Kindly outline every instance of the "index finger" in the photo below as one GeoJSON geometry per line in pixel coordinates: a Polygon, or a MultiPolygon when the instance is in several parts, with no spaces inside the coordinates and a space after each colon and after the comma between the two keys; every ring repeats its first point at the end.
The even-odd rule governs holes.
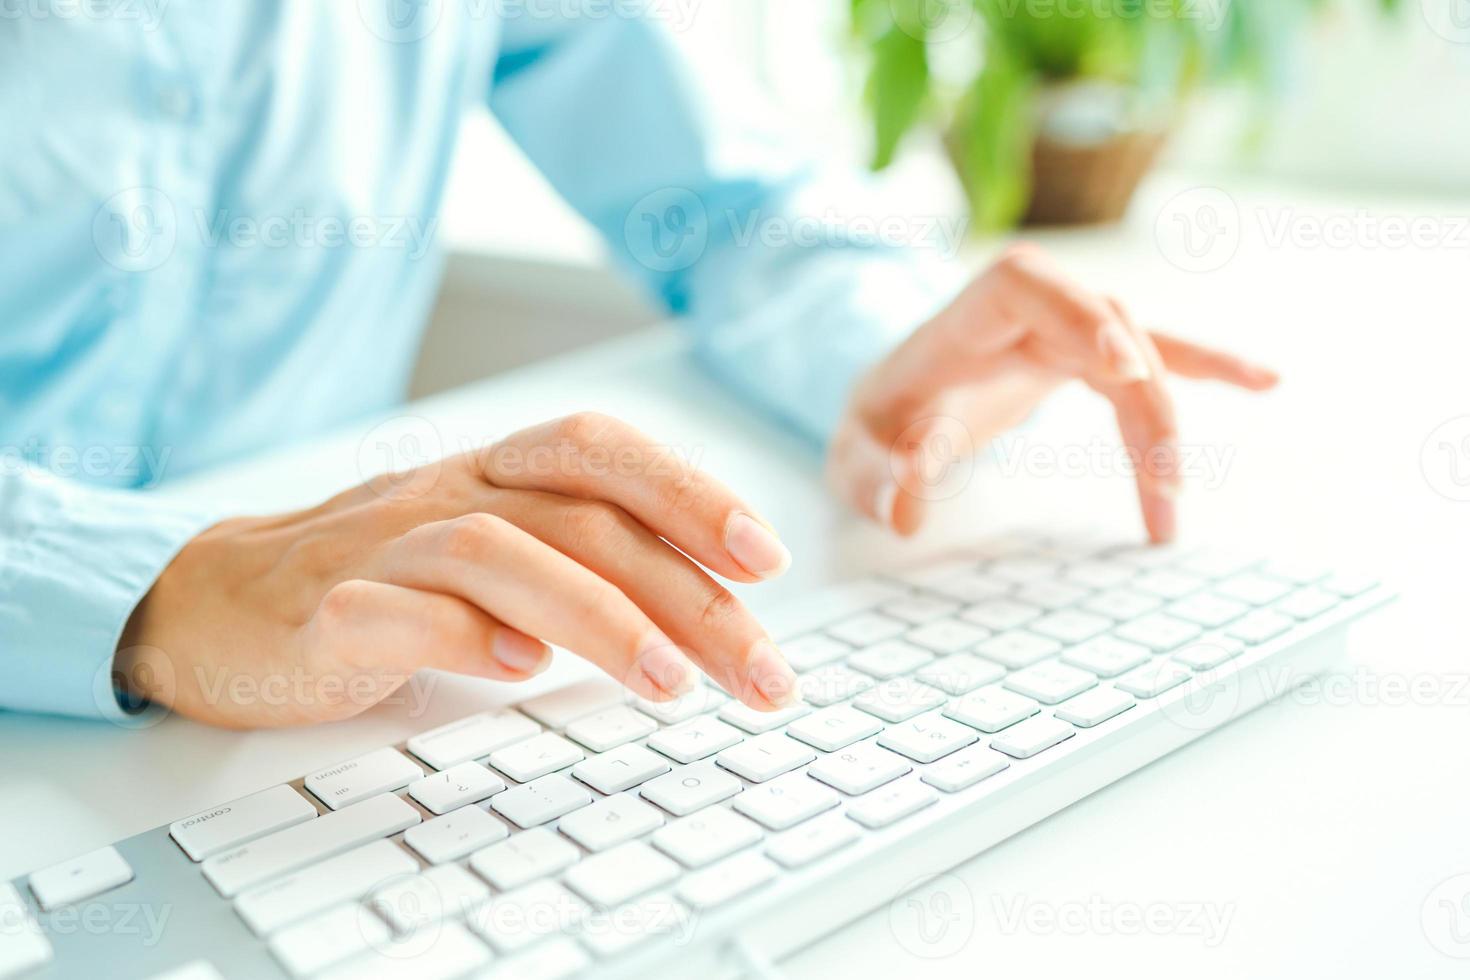
{"type": "Polygon", "coordinates": [[[658,445],[633,427],[602,414],[583,412],[514,433],[475,457],[479,473],[487,481],[502,488],[544,491],[577,498],[602,500],[619,506],[644,525],[711,570],[734,581],[751,582],[777,577],[789,567],[791,555],[769,524],[723,484],[693,466],[670,447],[658,445]]]}

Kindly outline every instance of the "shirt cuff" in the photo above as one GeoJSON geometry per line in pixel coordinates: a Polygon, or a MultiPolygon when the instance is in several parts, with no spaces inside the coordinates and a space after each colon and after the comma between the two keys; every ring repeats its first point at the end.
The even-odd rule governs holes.
{"type": "Polygon", "coordinates": [[[127,727],[146,717],[125,711],[114,692],[112,666],[119,639],[134,609],[181,548],[196,535],[219,519],[217,515],[163,504],[144,493],[93,489],[43,475],[27,473],[0,478],[0,639],[0,706],[10,709],[104,719],[127,727]]]}

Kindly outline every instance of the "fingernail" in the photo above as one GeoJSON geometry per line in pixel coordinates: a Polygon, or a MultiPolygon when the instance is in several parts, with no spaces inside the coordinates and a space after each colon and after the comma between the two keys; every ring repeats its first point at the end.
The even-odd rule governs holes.
{"type": "Polygon", "coordinates": [[[778,709],[793,705],[798,699],[797,677],[775,645],[770,640],[762,639],[755,644],[748,660],[748,672],[750,681],[765,701],[778,709]]]}
{"type": "Polygon", "coordinates": [[[1145,523],[1156,540],[1162,543],[1174,539],[1176,531],[1176,510],[1175,499],[1178,491],[1177,487],[1167,486],[1160,486],[1158,493],[1152,493],[1145,497],[1143,503],[1145,523]]]}
{"type": "Polygon", "coordinates": [[[898,492],[897,484],[891,481],[887,481],[880,485],[876,493],[874,504],[874,512],[878,521],[886,527],[892,529],[895,521],[895,511],[898,492]]]}
{"type": "Polygon", "coordinates": [[[698,684],[697,669],[678,647],[661,632],[652,631],[644,645],[644,652],[638,656],[638,668],[645,680],[653,687],[655,692],[671,699],[679,697],[694,690],[698,684]]]}
{"type": "Polygon", "coordinates": [[[492,642],[492,655],[502,666],[516,673],[530,673],[539,671],[549,659],[549,649],[545,643],[521,633],[507,629],[500,629],[496,634],[492,642]]]}
{"type": "Polygon", "coordinates": [[[768,527],[745,513],[738,513],[731,517],[726,528],[725,547],[732,558],[746,571],[763,579],[774,578],[784,573],[790,566],[792,559],[790,551],[768,527]]]}
{"type": "Polygon", "coordinates": [[[1145,381],[1150,375],[1147,359],[1135,338],[1129,334],[1127,330],[1118,324],[1107,324],[1100,333],[1100,343],[1104,354],[1107,358],[1113,371],[1120,376],[1131,381],[1145,381]]]}

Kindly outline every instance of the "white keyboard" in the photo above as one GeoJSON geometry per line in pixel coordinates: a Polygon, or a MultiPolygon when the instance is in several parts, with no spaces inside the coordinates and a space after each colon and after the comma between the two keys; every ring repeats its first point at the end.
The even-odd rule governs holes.
{"type": "Polygon", "coordinates": [[[1374,581],[1321,568],[1187,548],[1097,547],[1016,536],[954,559],[814,595],[769,622],[801,679],[802,703],[777,713],[754,712],[708,684],[673,704],[650,704],[603,680],[578,683],[504,710],[484,712],[192,816],[0,888],[0,976],[518,977],[735,975],[749,956],[778,957],[914,885],[914,869],[951,866],[1312,676],[1340,646],[1346,622],[1387,598],[1374,581]],[[95,903],[172,910],[154,941],[61,929],[62,920],[95,903]]]}

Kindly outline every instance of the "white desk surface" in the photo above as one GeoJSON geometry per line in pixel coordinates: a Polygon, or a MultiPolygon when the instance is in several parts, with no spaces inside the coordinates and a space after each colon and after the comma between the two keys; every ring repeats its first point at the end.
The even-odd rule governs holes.
{"type": "MultiPolygon", "coordinates": [[[[1274,246],[1261,219],[1281,220],[1283,199],[1242,199],[1241,251],[1223,270],[1190,274],[1167,263],[1153,239],[1155,205],[1178,188],[1157,183],[1125,229],[1044,236],[1081,277],[1127,297],[1145,321],[1228,343],[1281,367],[1287,382],[1276,394],[1254,399],[1213,387],[1179,387],[1185,442],[1232,454],[1224,480],[1186,493],[1185,529],[1196,538],[1265,542],[1374,571],[1401,587],[1404,599],[1356,629],[1342,683],[1312,696],[1290,696],[1139,772],[960,867],[932,908],[950,927],[935,946],[916,942],[912,907],[899,901],[781,964],[791,977],[900,975],[918,968],[927,976],[1093,976],[1125,964],[1134,976],[1462,976],[1466,963],[1442,953],[1448,924],[1439,883],[1470,871],[1470,695],[1465,594],[1470,502],[1454,501],[1470,457],[1434,449],[1421,467],[1421,447],[1442,422],[1470,413],[1463,239],[1432,248],[1274,246]]],[[[403,410],[432,421],[449,449],[580,407],[617,413],[672,443],[699,452],[702,465],[739,489],[785,533],[797,563],[783,583],[741,590],[757,605],[1006,525],[1089,524],[1139,534],[1126,479],[1005,474],[983,468],[920,542],[897,544],[839,511],[824,493],[814,457],[740,408],[689,366],[673,333],[658,332],[465,388],[403,410]]],[[[582,667],[567,657],[531,688],[445,678],[424,713],[386,705],[350,722],[303,731],[224,732],[172,718],[141,733],[57,718],[0,715],[5,761],[0,780],[0,880],[561,681],[582,667]]],[[[171,494],[212,494],[254,512],[305,504],[360,479],[358,460],[369,425],[171,488],[171,494]]],[[[1059,447],[1110,438],[1106,408],[1076,390],[1042,412],[1024,433],[1029,445],[1059,447]]],[[[1293,215],[1353,212],[1324,200],[1293,215]]]]}

